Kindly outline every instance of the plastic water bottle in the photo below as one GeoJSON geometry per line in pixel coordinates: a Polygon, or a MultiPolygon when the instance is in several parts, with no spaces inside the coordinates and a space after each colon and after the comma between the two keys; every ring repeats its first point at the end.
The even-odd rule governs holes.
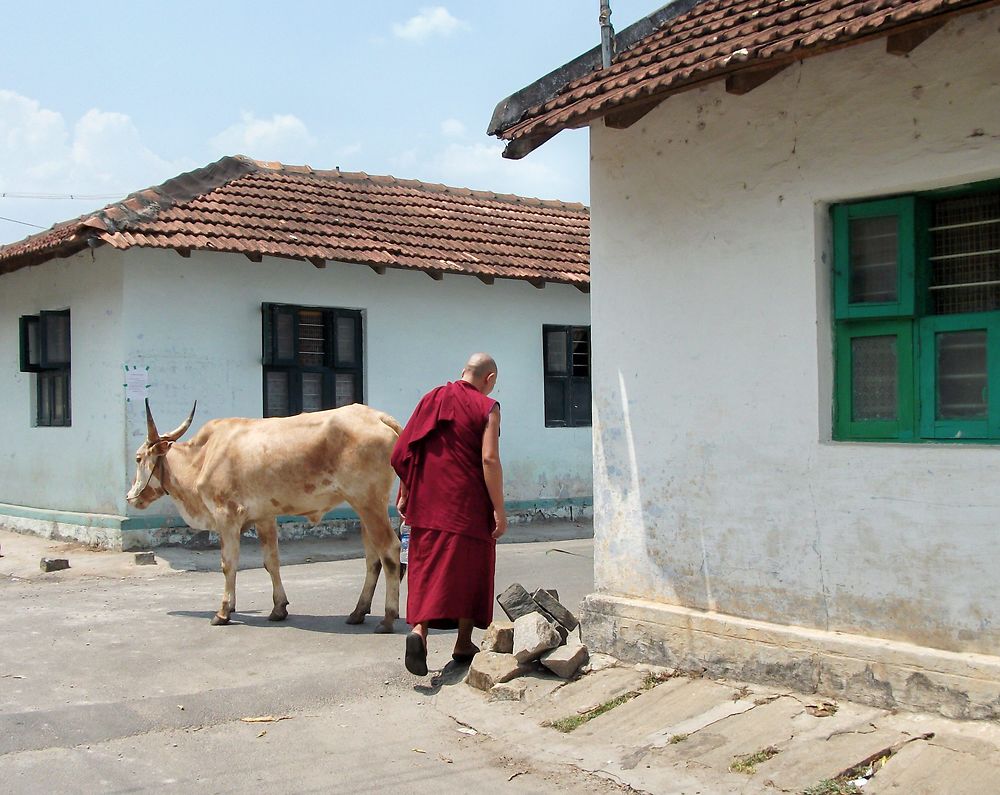
{"type": "Polygon", "coordinates": [[[404,523],[400,525],[401,536],[400,559],[401,564],[408,564],[408,554],[410,539],[410,526],[404,523]]]}

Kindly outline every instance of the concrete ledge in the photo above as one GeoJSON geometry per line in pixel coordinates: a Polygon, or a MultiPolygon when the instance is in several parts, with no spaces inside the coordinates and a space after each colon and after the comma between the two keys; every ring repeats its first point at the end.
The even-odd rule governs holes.
{"type": "Polygon", "coordinates": [[[785,685],[799,690],[861,702],[882,708],[933,711],[954,719],[1000,719],[1000,656],[953,652],[871,637],[769,623],[649,601],[597,593],[586,596],[581,611],[583,638],[592,651],[610,654],[624,660],[706,671],[708,675],[752,682],[785,685]]]}
{"type": "MultiPolygon", "coordinates": [[[[147,513],[132,516],[71,512],[0,503],[0,528],[50,539],[77,541],[96,548],[122,551],[147,549],[162,546],[217,547],[219,543],[217,534],[191,529],[179,516],[147,513]]],[[[540,521],[563,520],[588,520],[592,515],[592,499],[587,497],[508,501],[507,508],[511,524],[527,524],[540,521]]],[[[312,525],[300,516],[279,516],[279,540],[338,538],[360,531],[360,518],[349,507],[339,507],[327,513],[320,524],[312,525]]],[[[389,514],[395,519],[399,516],[392,506],[389,514]]],[[[251,530],[246,535],[255,537],[255,531],[251,530]]]]}

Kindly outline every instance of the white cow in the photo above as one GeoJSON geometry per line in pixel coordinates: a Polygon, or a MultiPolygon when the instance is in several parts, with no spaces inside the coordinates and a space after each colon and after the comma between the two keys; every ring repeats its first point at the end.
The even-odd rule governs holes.
{"type": "Polygon", "coordinates": [[[166,494],[174,500],[182,517],[193,528],[217,532],[220,539],[225,588],[221,608],[212,619],[212,625],[227,624],[236,608],[235,584],[241,533],[254,525],[264,549],[264,566],[272,578],[273,606],[269,619],[277,622],[286,618],[288,601],[280,578],[276,518],[280,515],[302,515],[317,524],[329,510],[346,501],[361,518],[367,575],[357,605],[347,620],[350,624],[361,624],[370,609],[380,570],[385,570],[387,586],[384,618],[374,631],[391,633],[398,614],[400,573],[398,541],[387,512],[394,475],[389,459],[401,427],[391,416],[360,404],[283,418],[249,419],[231,418],[208,421],[189,442],[177,442],[190,426],[196,410],[172,433],[158,434],[147,399],[147,439],[136,452],[136,477],[126,500],[142,510],[166,494]]]}

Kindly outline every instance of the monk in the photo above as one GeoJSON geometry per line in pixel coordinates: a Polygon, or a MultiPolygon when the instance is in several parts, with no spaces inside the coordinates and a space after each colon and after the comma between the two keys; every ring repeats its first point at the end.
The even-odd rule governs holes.
{"type": "Polygon", "coordinates": [[[496,541],[507,531],[503,494],[503,473],[499,455],[500,403],[488,397],[495,386],[498,372],[495,360],[485,352],[471,355],[458,380],[433,389],[421,399],[395,445],[391,464],[401,480],[397,506],[402,519],[411,526],[408,568],[409,579],[406,621],[413,627],[406,639],[404,662],[408,671],[418,676],[427,675],[427,629],[459,629],[452,656],[457,663],[469,663],[478,650],[472,640],[473,627],[484,629],[492,622],[496,541]]]}

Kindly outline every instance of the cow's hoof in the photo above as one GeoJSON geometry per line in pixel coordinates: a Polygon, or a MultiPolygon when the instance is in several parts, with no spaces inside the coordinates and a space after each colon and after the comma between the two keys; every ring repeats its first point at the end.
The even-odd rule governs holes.
{"type": "Polygon", "coordinates": [[[211,625],[216,626],[227,625],[231,622],[229,618],[224,618],[217,614],[212,617],[211,621],[211,625]]]}
{"type": "Polygon", "coordinates": [[[285,620],[289,614],[285,607],[279,608],[275,607],[268,616],[268,621],[277,622],[285,620]]]}
{"type": "Polygon", "coordinates": [[[365,620],[365,613],[359,613],[361,614],[355,612],[349,615],[346,620],[346,623],[350,625],[356,625],[363,624],[365,620]]]}
{"type": "Polygon", "coordinates": [[[392,623],[388,624],[381,622],[375,627],[374,632],[377,634],[390,634],[394,632],[394,626],[392,623]]]}

